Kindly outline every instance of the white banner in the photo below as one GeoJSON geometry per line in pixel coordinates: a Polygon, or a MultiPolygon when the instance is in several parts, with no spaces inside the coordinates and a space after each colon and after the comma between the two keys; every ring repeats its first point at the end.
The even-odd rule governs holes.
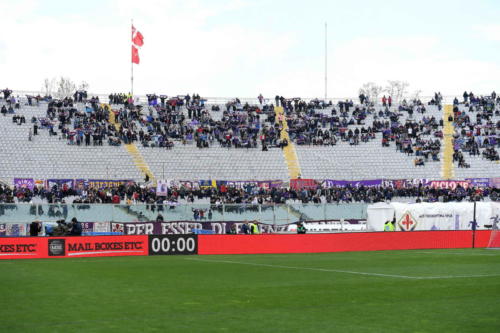
{"type": "Polygon", "coordinates": [[[156,194],[159,196],[166,196],[169,188],[174,187],[180,187],[179,184],[180,186],[179,182],[171,179],[166,179],[168,180],[159,180],[157,181],[157,185],[156,194]]]}
{"type": "Polygon", "coordinates": [[[166,180],[159,180],[157,181],[157,185],[156,194],[159,196],[166,196],[167,194],[168,188],[168,184],[166,180]]]}
{"type": "Polygon", "coordinates": [[[500,202],[493,202],[492,205],[492,215],[490,219],[491,219],[492,229],[495,230],[500,230],[500,202]]]}
{"type": "MultiPolygon", "coordinates": [[[[474,214],[474,204],[469,202],[463,203],[425,203],[411,204],[401,203],[377,204],[368,206],[367,213],[367,229],[370,231],[383,231],[383,225],[388,220],[392,220],[394,215],[396,219],[395,230],[400,231],[429,230],[470,230],[474,214]]],[[[476,207],[476,220],[478,224],[478,229],[486,229],[484,225],[491,225],[494,217],[500,211],[498,203],[490,202],[477,202],[476,207]]]]}

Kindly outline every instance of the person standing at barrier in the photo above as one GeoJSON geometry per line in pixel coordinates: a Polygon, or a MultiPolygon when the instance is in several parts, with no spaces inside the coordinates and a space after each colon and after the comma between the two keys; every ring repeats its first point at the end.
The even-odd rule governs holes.
{"type": "Polygon", "coordinates": [[[303,223],[301,222],[300,221],[297,225],[297,234],[304,234],[306,233],[306,229],[303,223]]]}
{"type": "Polygon", "coordinates": [[[476,231],[478,226],[478,223],[474,220],[472,221],[470,221],[469,224],[471,226],[471,230],[474,231],[476,231]]]}
{"type": "Polygon", "coordinates": [[[250,227],[248,221],[249,220],[245,220],[243,224],[241,229],[243,234],[249,234],[250,232],[250,227]]]}
{"type": "Polygon", "coordinates": [[[237,232],[236,224],[232,224],[230,228],[230,229],[227,230],[226,234],[230,234],[234,235],[238,233],[237,232]]]}
{"type": "Polygon", "coordinates": [[[70,235],[73,236],[81,236],[82,234],[82,227],[80,222],[75,217],[70,221],[72,222],[71,224],[70,235]]]}
{"type": "Polygon", "coordinates": [[[251,234],[259,234],[260,232],[258,226],[257,221],[252,221],[250,224],[250,230],[251,234]]]}
{"type": "Polygon", "coordinates": [[[393,221],[389,220],[385,222],[384,227],[384,231],[395,231],[395,221],[393,221]]]}
{"type": "Polygon", "coordinates": [[[36,220],[30,224],[30,230],[29,228],[30,236],[33,237],[37,237],[40,232],[42,228],[41,223],[40,221],[36,220]]]}

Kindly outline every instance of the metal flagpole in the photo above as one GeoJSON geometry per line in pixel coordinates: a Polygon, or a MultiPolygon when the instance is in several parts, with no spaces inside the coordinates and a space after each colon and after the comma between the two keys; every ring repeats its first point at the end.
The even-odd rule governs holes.
{"type": "MultiPolygon", "coordinates": [[[[130,55],[131,67],[131,93],[133,99],[133,65],[132,54],[130,55]]],[[[133,39],[133,19],[131,19],[131,42],[133,39]]]]}
{"type": "Polygon", "coordinates": [[[324,93],[325,97],[325,101],[326,103],[327,95],[327,22],[325,22],[325,85],[324,89],[325,89],[324,93]]]}

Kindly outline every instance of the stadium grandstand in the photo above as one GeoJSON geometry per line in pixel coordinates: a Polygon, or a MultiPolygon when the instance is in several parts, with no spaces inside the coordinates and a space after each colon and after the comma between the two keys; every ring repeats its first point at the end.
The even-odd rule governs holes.
{"type": "Polygon", "coordinates": [[[133,103],[122,96],[83,97],[75,93],[74,97],[60,100],[34,95],[22,95],[5,88],[1,101],[2,155],[3,181],[16,177],[59,178],[129,179],[140,182],[147,175],[149,179],[199,180],[204,179],[231,180],[288,180],[293,178],[355,180],[370,178],[397,179],[401,178],[444,179],[489,178],[500,176],[498,157],[500,117],[500,99],[495,96],[475,97],[446,106],[438,95],[425,103],[419,100],[384,105],[380,102],[329,101],[276,98],[271,100],[247,99],[220,99],[216,102],[196,96],[192,99],[189,95],[171,97],[151,95],[140,97],[133,103]]]}
{"type": "MultiPolygon", "coordinates": [[[[500,177],[498,150],[500,146],[500,99],[494,91],[490,96],[477,96],[466,92],[461,100],[454,98],[446,105],[438,92],[427,101],[416,100],[393,103],[389,96],[373,102],[361,95],[356,102],[352,99],[332,100],[287,98],[223,99],[203,98],[196,94],[171,97],[153,94],[138,97],[134,100],[127,94],[90,96],[84,91],[75,92],[73,96],[57,99],[37,93],[18,92],[4,89],[0,100],[2,137],[1,156],[2,180],[9,185],[14,178],[53,179],[115,179],[156,185],[157,180],[173,179],[179,181],[279,181],[285,185],[296,179],[313,179],[319,188],[326,188],[325,180],[356,181],[374,179],[392,180],[413,178],[423,183],[435,180],[459,180],[500,177]]],[[[355,200],[370,202],[389,199],[395,194],[375,196],[371,199],[354,194],[355,200]]],[[[323,194],[322,200],[334,201],[323,194]]],[[[485,193],[496,195],[495,190],[485,193]]],[[[127,199],[122,193],[122,203],[127,199]]]]}

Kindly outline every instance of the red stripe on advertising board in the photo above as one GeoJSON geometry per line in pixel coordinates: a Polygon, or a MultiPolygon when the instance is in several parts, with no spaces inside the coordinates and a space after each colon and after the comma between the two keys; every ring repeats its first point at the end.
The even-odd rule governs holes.
{"type": "Polygon", "coordinates": [[[0,237],[0,259],[24,259],[47,258],[47,238],[29,237],[0,237]]]}
{"type": "Polygon", "coordinates": [[[146,256],[149,252],[149,244],[147,235],[136,235],[132,236],[104,236],[82,237],[22,237],[16,238],[10,237],[0,238],[0,259],[24,259],[47,258],[80,257],[121,256],[146,256]]]}
{"type": "MultiPolygon", "coordinates": [[[[199,235],[198,242],[198,254],[254,254],[277,253],[309,253],[355,251],[422,249],[471,248],[472,242],[472,231],[415,231],[413,232],[388,232],[354,233],[288,235],[274,235],[270,234],[252,235],[199,235]]],[[[476,247],[487,247],[490,231],[476,231],[476,247]]]]}
{"type": "MultiPolygon", "coordinates": [[[[409,232],[342,233],[332,234],[280,235],[273,234],[253,235],[198,235],[198,254],[248,254],[271,253],[304,253],[327,252],[418,249],[461,248],[471,248],[472,231],[415,231],[409,232]]],[[[148,255],[149,249],[148,235],[130,236],[57,237],[10,237],[0,238],[0,259],[23,259],[77,257],[128,256],[148,255]]],[[[492,231],[476,231],[476,247],[486,247],[492,231]]]]}
{"type": "MultiPolygon", "coordinates": [[[[148,236],[144,235],[139,235],[135,236],[99,236],[77,237],[65,237],[65,251],[64,256],[69,257],[85,257],[108,256],[135,256],[148,255],[149,249],[148,240],[148,236]]],[[[50,244],[49,246],[49,256],[50,254],[50,244]]]]}

